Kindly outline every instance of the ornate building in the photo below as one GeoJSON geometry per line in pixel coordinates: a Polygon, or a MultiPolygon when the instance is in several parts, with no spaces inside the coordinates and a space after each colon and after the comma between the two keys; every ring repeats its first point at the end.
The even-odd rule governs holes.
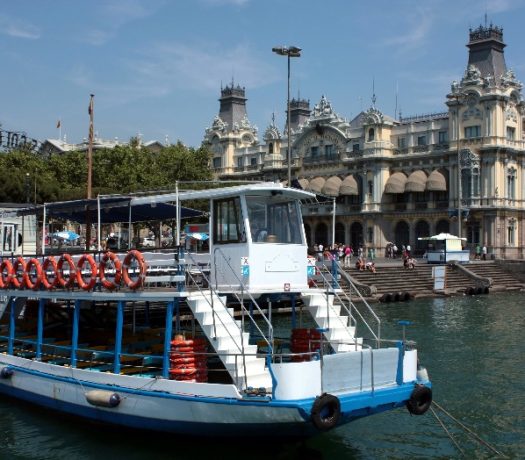
{"type": "MultiPolygon", "coordinates": [[[[375,97],[371,108],[349,121],[338,115],[324,95],[312,110],[307,100],[291,100],[290,107],[292,177],[298,178],[292,185],[316,192],[319,200],[305,205],[305,226],[309,244],[339,242],[368,246],[382,252],[388,242],[411,245],[416,252],[423,252],[426,246],[417,238],[442,232],[461,233],[470,247],[484,243],[496,257],[524,257],[525,235],[525,105],[522,94],[522,85],[505,63],[502,28],[491,25],[469,30],[469,59],[463,78],[451,84],[451,92],[444,97],[448,111],[424,116],[391,118],[375,108],[375,97]]],[[[271,121],[260,143],[255,128],[247,119],[245,89],[233,84],[222,89],[220,112],[204,136],[213,153],[213,169],[220,179],[236,179],[285,181],[287,176],[287,154],[288,140],[271,121]]]]}

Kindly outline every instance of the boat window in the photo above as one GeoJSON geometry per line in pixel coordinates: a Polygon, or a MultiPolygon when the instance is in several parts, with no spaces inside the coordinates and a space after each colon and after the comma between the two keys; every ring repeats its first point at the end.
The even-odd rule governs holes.
{"type": "Polygon", "coordinates": [[[14,236],[15,234],[15,229],[14,225],[2,225],[2,251],[9,252],[13,252],[16,248],[16,244],[14,236]]]}
{"type": "Polygon", "coordinates": [[[238,243],[246,241],[245,233],[241,215],[240,199],[237,197],[227,199],[214,201],[214,243],[217,244],[238,243]]]}
{"type": "Polygon", "coordinates": [[[256,243],[277,243],[302,244],[302,234],[301,229],[302,223],[297,202],[284,199],[279,196],[247,196],[246,200],[250,225],[250,232],[252,241],[256,243]]]}

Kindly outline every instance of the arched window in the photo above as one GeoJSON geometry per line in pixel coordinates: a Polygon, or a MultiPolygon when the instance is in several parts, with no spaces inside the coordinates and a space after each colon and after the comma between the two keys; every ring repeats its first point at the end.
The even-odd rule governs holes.
{"type": "Polygon", "coordinates": [[[428,241],[424,240],[419,240],[420,237],[430,237],[430,227],[427,221],[421,220],[416,223],[415,230],[416,253],[419,254],[423,253],[426,250],[428,241]]]}
{"type": "Polygon", "coordinates": [[[442,233],[449,233],[450,231],[450,222],[447,220],[443,220],[445,219],[438,221],[436,225],[436,232],[437,234],[442,233]]]}
{"type": "Polygon", "coordinates": [[[362,246],[364,242],[363,239],[363,228],[361,223],[359,222],[353,222],[350,228],[350,235],[351,245],[354,251],[354,253],[357,253],[357,249],[361,246],[362,246]]]}
{"type": "Polygon", "coordinates": [[[368,141],[374,141],[375,136],[375,132],[374,128],[370,128],[368,131],[368,141]]]}
{"type": "Polygon", "coordinates": [[[480,185],[480,161],[479,156],[475,154],[468,149],[464,149],[460,154],[461,160],[461,181],[462,191],[461,196],[463,204],[470,205],[473,199],[479,199],[481,194],[480,185]]]}
{"type": "Polygon", "coordinates": [[[320,223],[316,226],[315,233],[315,243],[318,244],[323,244],[323,246],[327,247],[330,240],[330,239],[328,235],[328,228],[326,224],[324,223],[320,223]]]}
{"type": "Polygon", "coordinates": [[[405,221],[401,221],[396,224],[395,231],[395,240],[394,242],[400,249],[402,245],[406,246],[411,243],[409,241],[409,224],[405,221]]]}

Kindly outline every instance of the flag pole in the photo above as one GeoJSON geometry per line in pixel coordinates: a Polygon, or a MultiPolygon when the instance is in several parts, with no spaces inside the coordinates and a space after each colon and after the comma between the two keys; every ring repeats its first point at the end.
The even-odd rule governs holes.
{"type": "MultiPolygon", "coordinates": [[[[90,94],[90,101],[88,111],[90,117],[89,130],[88,144],[87,157],[87,200],[91,199],[92,195],[92,157],[93,139],[93,135],[94,127],[93,129],[94,109],[94,94],[90,94]]],[[[86,208],[86,251],[89,251],[91,248],[91,217],[90,215],[89,204],[86,208]]]]}

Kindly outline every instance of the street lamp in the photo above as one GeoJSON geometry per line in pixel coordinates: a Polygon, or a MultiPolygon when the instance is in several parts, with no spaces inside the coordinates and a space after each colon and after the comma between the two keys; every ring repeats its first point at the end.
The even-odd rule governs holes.
{"type": "Polygon", "coordinates": [[[287,150],[288,172],[288,187],[291,187],[291,146],[290,123],[290,57],[300,57],[301,49],[297,47],[293,46],[287,47],[275,47],[271,50],[278,55],[287,56],[288,71],[287,80],[287,135],[288,139],[287,150]]]}
{"type": "Polygon", "coordinates": [[[30,174],[28,173],[26,173],[25,182],[25,187],[26,203],[30,203],[30,174]]]}

